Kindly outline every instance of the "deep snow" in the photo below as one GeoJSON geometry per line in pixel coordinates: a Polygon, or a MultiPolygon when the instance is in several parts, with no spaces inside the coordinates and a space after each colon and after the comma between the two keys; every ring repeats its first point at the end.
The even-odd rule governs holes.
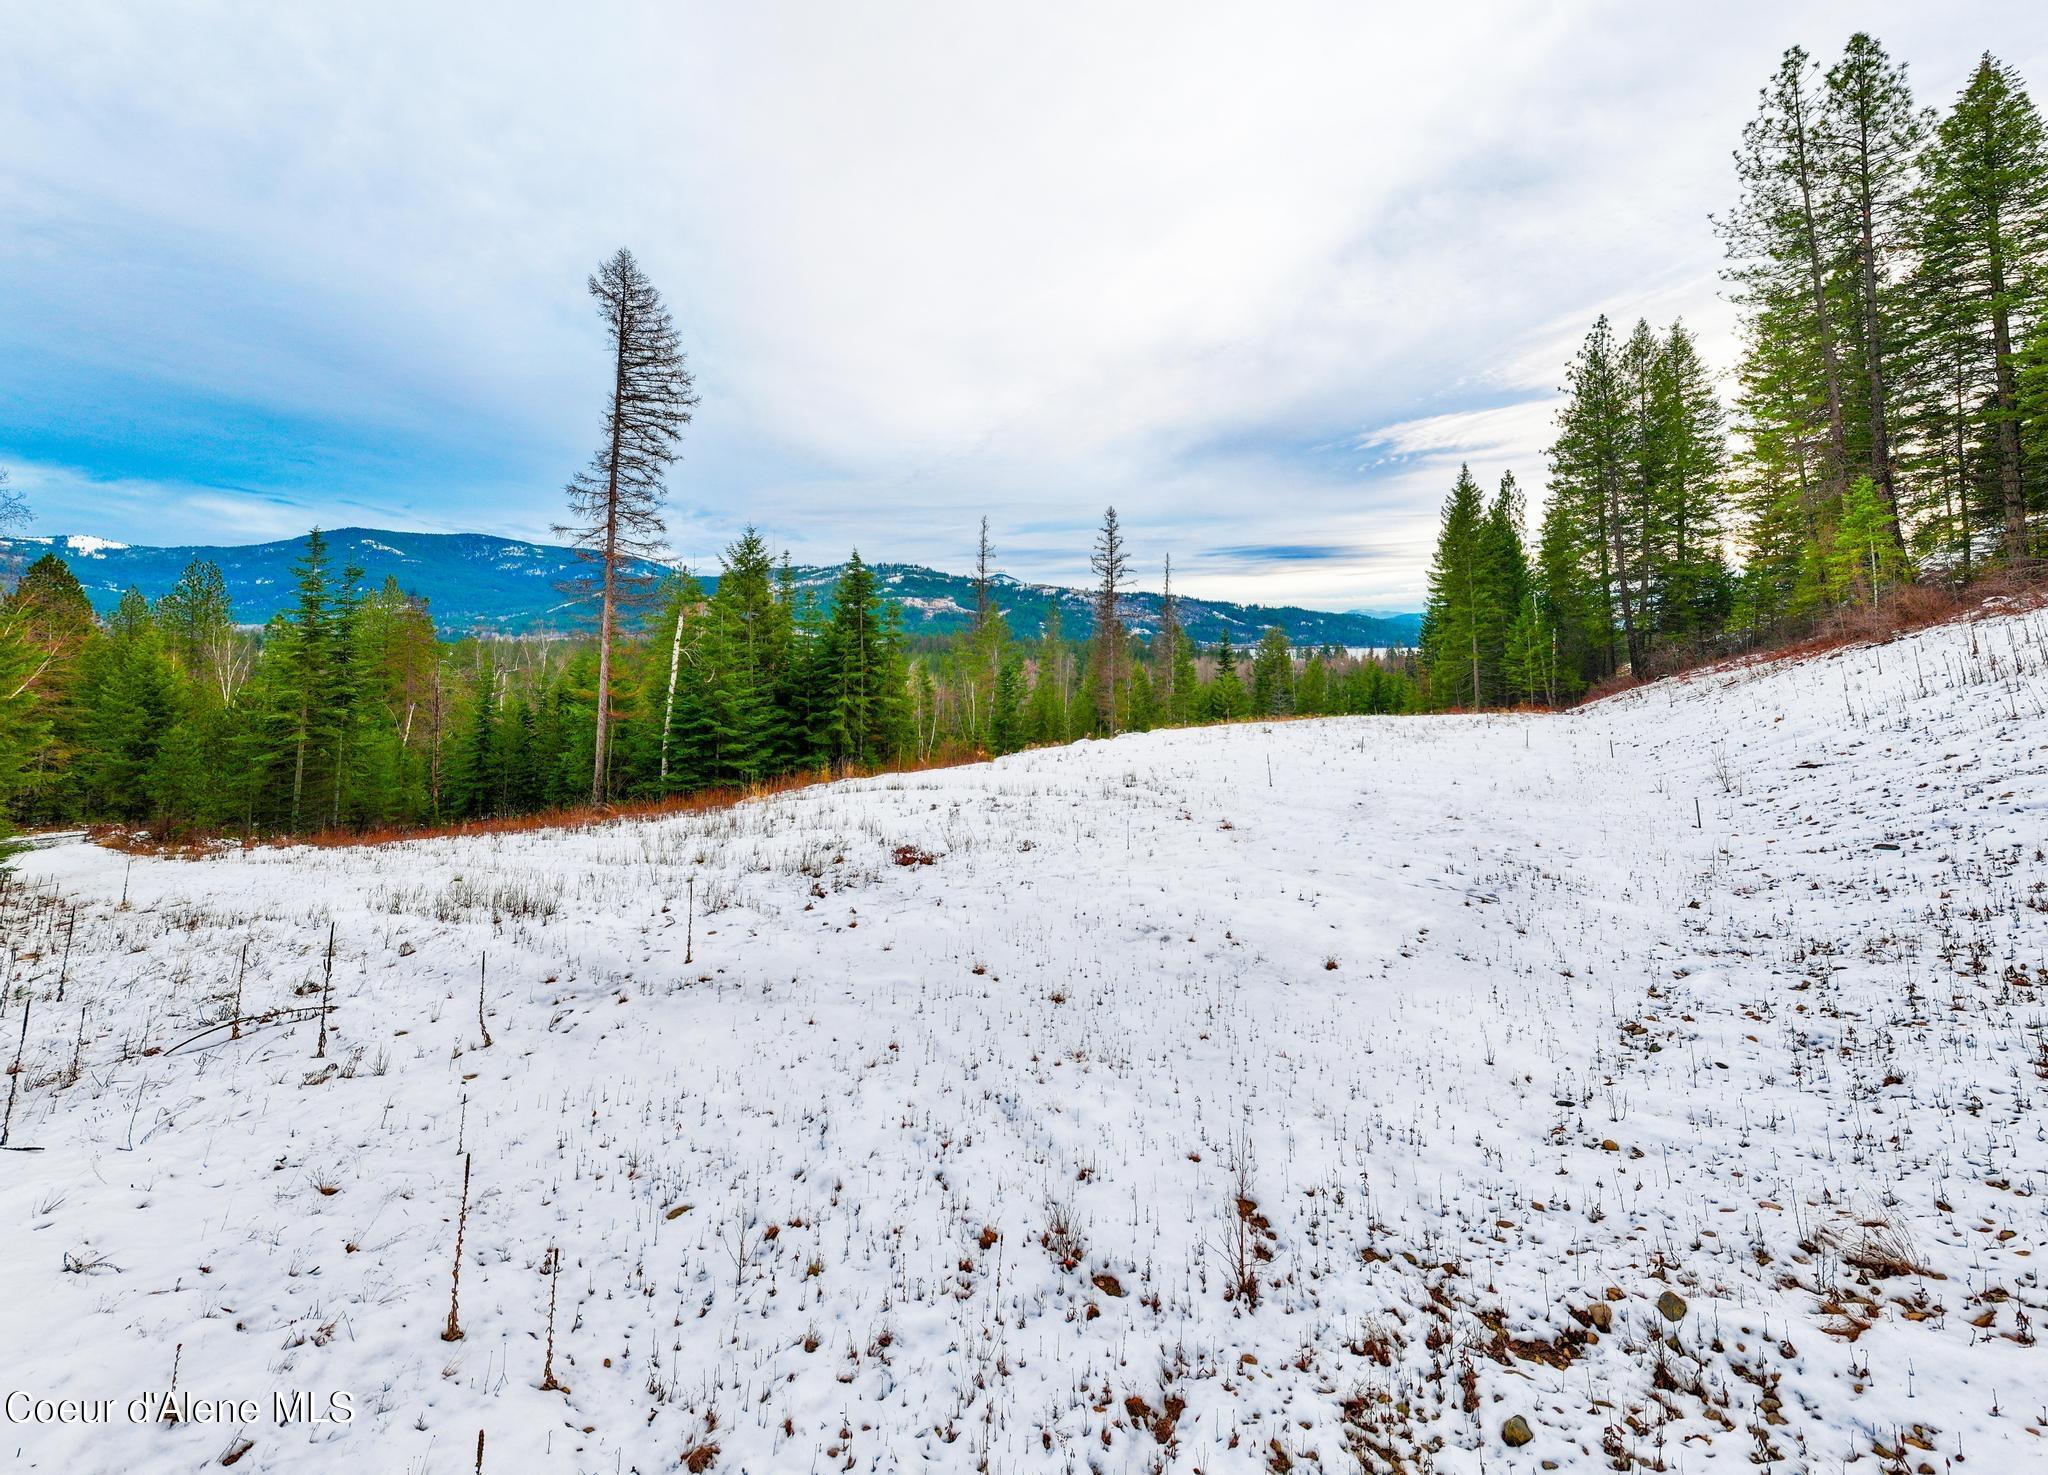
{"type": "Polygon", "coordinates": [[[1371,1470],[2048,1468],[2048,1370],[2039,1353],[2048,1123],[2048,618],[2034,613],[1936,629],[1886,645],[1659,684],[1566,716],[1324,720],[1127,737],[949,771],[820,787],[710,815],[545,833],[174,861],[74,846],[24,855],[5,910],[4,1065],[32,1000],[10,1145],[0,1164],[0,1393],[113,1400],[109,1424],[0,1423],[0,1449],[33,1470],[198,1470],[240,1449],[239,1470],[447,1471],[492,1471],[819,1470],[1371,1470]],[[170,1383],[264,1408],[248,1425],[128,1423],[126,1401],[170,1383]],[[185,1039],[230,1014],[244,949],[243,1012],[312,1011],[330,921],[337,936],[326,1059],[310,1018],[185,1039]],[[350,1423],[274,1423],[276,1389],[351,1395],[350,1423]],[[473,1164],[460,1279],[460,1341],[444,1341],[465,1153],[473,1164]],[[541,1389],[552,1292],[557,1390],[541,1389]]]}

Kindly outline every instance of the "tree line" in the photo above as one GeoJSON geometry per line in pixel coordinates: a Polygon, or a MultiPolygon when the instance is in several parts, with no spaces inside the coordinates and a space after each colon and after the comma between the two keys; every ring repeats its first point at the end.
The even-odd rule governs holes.
{"type": "Polygon", "coordinates": [[[1624,670],[1647,676],[1695,655],[1792,635],[1847,612],[1880,609],[1913,585],[1958,588],[1989,578],[2031,577],[2048,554],[2048,144],[2040,115],[2015,70],[1986,54],[1945,113],[1916,103],[1905,66],[1860,32],[1829,67],[1794,46],[1767,82],[1736,150],[1734,207],[1714,222],[1727,250],[1726,280],[1742,318],[1741,355],[1726,406],[1685,325],[1636,324],[1624,335],[1601,316],[1569,366],[1533,548],[1511,480],[1489,501],[1464,470],[1443,507],[1423,640],[1427,700],[1434,707],[1563,702],[1624,670]]]}
{"type": "Polygon", "coordinates": [[[237,623],[218,567],[195,561],[154,604],[132,589],[101,619],[61,556],[48,552],[28,567],[0,605],[0,678],[10,695],[0,733],[0,812],[21,825],[127,822],[165,833],[271,834],[424,825],[563,809],[587,802],[603,726],[602,802],[654,800],[810,771],[864,771],[1168,726],[1276,715],[1410,710],[1417,700],[1411,652],[1297,651],[1276,628],[1250,649],[1197,648],[1176,622],[1170,597],[1157,629],[1137,632],[1100,612],[1116,605],[1099,587],[1096,631],[1084,641],[1063,636],[1055,604],[1038,639],[1012,640],[992,596],[985,537],[974,624],[956,635],[912,640],[857,552],[827,595],[796,586],[788,565],[751,529],[724,551],[714,593],[685,571],[671,575],[615,625],[608,663],[600,635],[437,637],[427,605],[392,582],[365,589],[358,569],[336,568],[317,530],[295,566],[294,600],[258,630],[237,623]]]}

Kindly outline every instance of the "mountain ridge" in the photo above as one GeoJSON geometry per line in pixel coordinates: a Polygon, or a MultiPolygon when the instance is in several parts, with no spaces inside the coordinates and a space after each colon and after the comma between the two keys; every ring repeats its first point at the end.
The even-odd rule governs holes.
{"type": "MultiPolygon", "coordinates": [[[[573,549],[477,532],[419,533],[352,527],[325,531],[334,567],[360,566],[370,587],[395,577],[401,588],[425,598],[438,630],[445,635],[566,633],[588,627],[587,604],[557,588],[579,565],[573,549]]],[[[97,611],[108,612],[130,586],[154,601],[170,589],[187,562],[208,558],[220,567],[239,621],[258,625],[289,603],[293,565],[303,552],[304,537],[238,545],[131,545],[92,535],[71,534],[0,539],[0,545],[27,559],[54,551],[70,565],[97,611]]],[[[1211,645],[1226,635],[1243,645],[1278,625],[1296,645],[1403,646],[1414,644],[1421,617],[1318,610],[1176,596],[1183,623],[1197,642],[1211,645]]],[[[913,636],[948,634],[967,625],[973,608],[972,578],[913,564],[873,563],[882,594],[902,607],[905,631],[913,636]]],[[[1092,629],[1092,594],[1086,590],[992,575],[997,603],[1016,638],[1037,638],[1048,602],[1057,602],[1064,632],[1081,637],[1092,629]]],[[[1127,619],[1143,635],[1157,622],[1160,595],[1139,590],[1126,599],[1127,619]]],[[[792,567],[797,585],[827,593],[844,565],[792,567]]],[[[673,571],[674,565],[635,560],[637,571],[659,575],[673,571]]],[[[707,590],[716,588],[716,574],[699,574],[707,590]]]]}

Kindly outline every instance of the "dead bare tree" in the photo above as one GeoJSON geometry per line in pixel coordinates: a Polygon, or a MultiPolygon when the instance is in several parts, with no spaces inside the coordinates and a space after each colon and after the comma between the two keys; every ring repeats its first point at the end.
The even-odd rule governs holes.
{"type": "Polygon", "coordinates": [[[1113,735],[1118,730],[1116,697],[1118,679],[1124,658],[1125,631],[1120,610],[1127,573],[1127,561],[1115,507],[1107,508],[1089,563],[1098,580],[1094,603],[1095,637],[1098,681],[1096,695],[1105,730],[1113,735]]]}
{"type": "Polygon", "coordinates": [[[1180,635],[1178,611],[1171,588],[1171,553],[1165,556],[1163,588],[1157,632],[1153,639],[1157,674],[1154,678],[1161,708],[1170,717],[1174,710],[1175,688],[1175,661],[1180,635]]]}
{"type": "Polygon", "coordinates": [[[612,350],[613,378],[599,451],[566,488],[573,521],[557,527],[586,560],[599,566],[594,590],[599,600],[599,660],[592,803],[603,803],[608,786],[612,653],[622,607],[647,592],[653,581],[634,567],[657,557],[665,530],[661,515],[665,472],[677,457],[680,438],[698,401],[673,322],[660,297],[629,251],[621,249],[589,277],[588,290],[598,304],[612,350]]]}
{"type": "Polygon", "coordinates": [[[463,1339],[464,1335],[459,1323],[459,1288],[460,1268],[466,1232],[472,1157],[465,1152],[464,1171],[451,1276],[451,1302],[441,1340],[449,1342],[463,1339]]]}

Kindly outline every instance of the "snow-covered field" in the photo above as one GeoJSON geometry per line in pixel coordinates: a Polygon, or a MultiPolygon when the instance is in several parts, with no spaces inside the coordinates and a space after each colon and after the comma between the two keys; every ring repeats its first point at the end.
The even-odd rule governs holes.
{"type": "Polygon", "coordinates": [[[0,1392],[110,1402],[105,1423],[0,1421],[0,1453],[39,1471],[473,1471],[487,1472],[1030,1470],[2047,1470],[2048,1012],[2048,615],[1946,627],[1880,647],[1661,684],[1565,717],[1331,720],[1130,737],[949,771],[810,789],[724,813],[587,830],[177,861],[72,846],[24,855],[5,912],[1,1065],[28,1031],[0,1185],[0,1392]],[[349,1395],[349,1422],[276,1422],[276,1390],[349,1395]],[[129,1423],[127,1403],[172,1383],[195,1400],[181,1423],[129,1423]],[[333,924],[332,1015],[323,1060],[314,1016],[333,924]],[[460,1238],[459,1340],[444,1340],[460,1238]]]}

